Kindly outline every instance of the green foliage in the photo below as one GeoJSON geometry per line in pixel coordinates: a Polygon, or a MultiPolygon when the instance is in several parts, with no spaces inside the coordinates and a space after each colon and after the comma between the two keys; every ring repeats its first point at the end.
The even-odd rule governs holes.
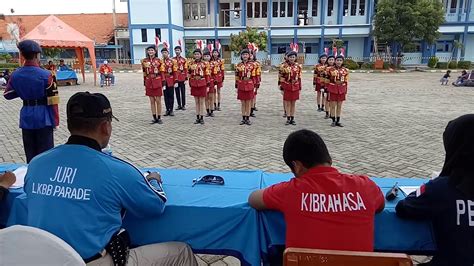
{"type": "Polygon", "coordinates": [[[240,53],[241,50],[247,48],[248,43],[255,43],[260,51],[266,51],[267,41],[267,33],[263,31],[259,33],[257,28],[246,27],[248,28],[244,31],[242,31],[238,34],[231,34],[230,39],[230,50],[236,53],[240,53]]]}
{"type": "Polygon", "coordinates": [[[456,69],[458,65],[457,61],[450,61],[448,64],[448,68],[451,69],[456,69]]]}
{"type": "Polygon", "coordinates": [[[441,69],[447,69],[448,67],[448,63],[446,62],[438,62],[436,66],[436,68],[441,69]]]}
{"type": "Polygon", "coordinates": [[[351,70],[355,70],[359,69],[359,65],[353,60],[351,59],[345,59],[344,62],[344,66],[351,70]]]}
{"type": "Polygon", "coordinates": [[[57,58],[61,53],[65,51],[64,49],[58,48],[43,48],[42,54],[46,57],[49,58],[57,58]]]}
{"type": "Polygon", "coordinates": [[[471,68],[471,61],[459,61],[457,65],[458,68],[461,69],[465,69],[467,70],[471,68]]]}
{"type": "Polygon", "coordinates": [[[8,60],[7,61],[13,58],[12,57],[10,54],[6,53],[4,54],[0,54],[0,59],[4,60],[8,60]]]}
{"type": "Polygon", "coordinates": [[[383,69],[387,70],[388,69],[393,66],[391,64],[390,62],[384,62],[383,65],[383,69]]]}
{"type": "Polygon", "coordinates": [[[436,67],[439,60],[437,57],[430,57],[428,63],[428,67],[433,68],[435,68],[436,67]]]}
{"type": "Polygon", "coordinates": [[[332,47],[330,48],[334,47],[339,48],[337,49],[344,47],[344,41],[341,39],[333,39],[332,42],[332,47]]]}
{"type": "Polygon", "coordinates": [[[17,63],[1,63],[0,66],[0,71],[4,70],[5,69],[13,70],[19,67],[19,64],[17,63]]]}
{"type": "Polygon", "coordinates": [[[374,63],[372,62],[365,62],[361,65],[361,69],[367,70],[372,69],[374,69],[374,63]]]}
{"type": "Polygon", "coordinates": [[[379,42],[398,43],[403,47],[408,44],[412,43],[413,39],[421,39],[432,45],[440,34],[438,31],[440,25],[445,22],[445,15],[442,1],[430,0],[379,0],[377,7],[377,12],[374,21],[374,34],[379,42]]]}

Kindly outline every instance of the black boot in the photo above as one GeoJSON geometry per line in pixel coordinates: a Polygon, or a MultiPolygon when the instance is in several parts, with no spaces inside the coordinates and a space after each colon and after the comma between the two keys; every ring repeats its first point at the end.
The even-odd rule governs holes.
{"type": "Polygon", "coordinates": [[[287,120],[285,124],[286,125],[290,125],[291,123],[291,117],[289,116],[287,116],[287,120]]]}
{"type": "Polygon", "coordinates": [[[210,117],[210,110],[208,109],[206,109],[207,112],[206,117],[210,117]]]}
{"type": "Polygon", "coordinates": [[[217,108],[216,109],[217,111],[221,111],[220,104],[221,103],[217,103],[217,108]]]}
{"type": "Polygon", "coordinates": [[[284,114],[282,117],[287,117],[287,113],[285,111],[284,114]]]}
{"type": "Polygon", "coordinates": [[[339,127],[344,127],[340,122],[340,117],[337,117],[336,120],[336,124],[335,125],[339,127]]]}
{"type": "Polygon", "coordinates": [[[195,124],[199,124],[200,122],[200,116],[198,115],[196,115],[196,119],[194,123],[195,124]]]}
{"type": "Polygon", "coordinates": [[[252,117],[256,117],[254,113],[254,108],[251,108],[250,116],[252,117]]]}
{"type": "Polygon", "coordinates": [[[167,110],[164,115],[165,116],[169,116],[169,112],[167,110]]]}
{"type": "Polygon", "coordinates": [[[214,117],[215,116],[213,112],[214,112],[214,110],[210,110],[210,117],[214,117]]]}
{"type": "Polygon", "coordinates": [[[296,125],[296,123],[294,119],[294,116],[291,116],[290,120],[290,124],[292,125],[296,125]]]}
{"type": "Polygon", "coordinates": [[[242,116],[242,119],[239,125],[245,125],[246,123],[246,116],[242,116]]]}
{"type": "Polygon", "coordinates": [[[174,116],[174,112],[171,110],[173,109],[171,109],[168,114],[170,115],[168,116],[174,116]]]}
{"type": "Polygon", "coordinates": [[[326,110],[326,114],[324,119],[329,119],[330,118],[328,110],[327,112],[326,110]]]}
{"type": "Polygon", "coordinates": [[[247,125],[251,125],[253,123],[250,121],[250,117],[248,115],[246,118],[246,123],[247,125]]]}
{"type": "Polygon", "coordinates": [[[335,117],[331,117],[332,121],[332,122],[331,126],[334,127],[336,126],[336,121],[335,117]]]}
{"type": "Polygon", "coordinates": [[[150,124],[154,124],[157,123],[157,116],[153,114],[153,119],[150,123],[150,124]]]}
{"type": "Polygon", "coordinates": [[[156,123],[161,124],[163,124],[163,122],[161,118],[161,115],[158,115],[157,118],[156,123]]]}
{"type": "Polygon", "coordinates": [[[201,125],[205,124],[204,121],[203,116],[200,116],[200,123],[201,125]]]}
{"type": "Polygon", "coordinates": [[[256,104],[253,109],[255,110],[253,111],[258,111],[257,106],[256,108],[256,104]]]}
{"type": "Polygon", "coordinates": [[[318,112],[320,112],[324,110],[322,109],[320,104],[318,104],[318,112]]]}

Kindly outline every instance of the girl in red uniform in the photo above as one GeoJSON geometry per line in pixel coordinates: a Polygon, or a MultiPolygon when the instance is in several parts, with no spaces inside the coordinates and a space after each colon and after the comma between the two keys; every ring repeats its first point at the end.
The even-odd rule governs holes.
{"type": "Polygon", "coordinates": [[[342,113],[342,107],[343,101],[345,101],[348,88],[348,82],[349,70],[343,66],[344,58],[344,51],[342,50],[340,54],[336,58],[335,62],[335,66],[330,70],[330,83],[329,85],[331,106],[331,114],[334,114],[332,118],[332,126],[344,127],[340,122],[340,118],[342,113]]]}
{"type": "Polygon", "coordinates": [[[256,102],[258,90],[260,86],[261,80],[261,66],[260,62],[256,59],[256,53],[258,52],[258,48],[256,47],[254,47],[250,54],[250,61],[252,61],[255,65],[256,71],[255,88],[255,94],[254,98],[252,102],[252,106],[250,116],[255,117],[254,112],[254,111],[258,111],[256,107],[256,102]]]}
{"type": "Polygon", "coordinates": [[[288,61],[280,66],[280,76],[279,78],[280,82],[281,90],[283,90],[283,97],[285,105],[285,109],[287,114],[287,120],[286,125],[296,125],[294,118],[295,112],[296,102],[299,98],[300,92],[302,87],[301,82],[301,77],[302,69],[301,65],[296,62],[297,57],[297,53],[294,51],[290,51],[288,54],[288,61]]]}
{"type": "Polygon", "coordinates": [[[162,104],[161,103],[161,97],[163,94],[163,86],[165,86],[164,70],[165,70],[163,62],[157,57],[157,51],[155,46],[150,46],[146,48],[147,57],[141,61],[142,65],[144,79],[144,83],[146,94],[149,98],[150,102],[151,110],[153,116],[153,120],[150,124],[156,124],[154,123],[162,124],[161,115],[162,104]]]}
{"type": "Polygon", "coordinates": [[[317,93],[317,97],[316,97],[318,109],[319,113],[320,112],[324,111],[325,107],[325,99],[324,94],[326,75],[326,68],[327,54],[325,53],[319,56],[319,62],[314,68],[314,75],[313,84],[317,93]]]}
{"type": "Polygon", "coordinates": [[[325,81],[325,95],[326,93],[325,102],[325,110],[326,114],[325,119],[333,118],[334,114],[330,113],[331,109],[331,103],[329,98],[330,96],[330,92],[328,88],[329,82],[330,71],[334,66],[335,60],[335,56],[336,55],[332,54],[328,56],[327,61],[327,66],[326,66],[324,75],[326,76],[325,81]]]}
{"type": "Polygon", "coordinates": [[[206,117],[214,117],[214,111],[215,105],[214,107],[216,91],[215,80],[216,75],[215,74],[215,69],[216,65],[214,61],[211,60],[211,56],[210,51],[206,49],[203,54],[203,59],[206,64],[208,64],[210,71],[209,81],[209,85],[207,93],[205,103],[206,101],[206,109],[207,113],[206,117]]]}
{"type": "Polygon", "coordinates": [[[193,124],[204,124],[203,115],[205,111],[205,102],[209,85],[210,85],[210,73],[209,64],[208,64],[202,60],[202,52],[200,49],[196,49],[193,54],[194,54],[194,60],[190,62],[188,70],[189,72],[189,82],[191,89],[191,95],[194,96],[195,101],[196,105],[196,120],[193,124]]]}
{"type": "Polygon", "coordinates": [[[217,95],[216,96],[214,106],[215,104],[215,110],[220,111],[221,111],[220,105],[221,101],[221,89],[223,86],[225,75],[224,59],[220,59],[220,54],[218,49],[214,49],[212,53],[212,60],[215,64],[214,73],[211,73],[213,76],[214,83],[216,87],[216,91],[217,95]]]}
{"type": "Polygon", "coordinates": [[[242,119],[240,125],[251,125],[250,118],[250,113],[253,99],[255,94],[256,72],[255,64],[249,60],[250,56],[250,52],[246,49],[241,51],[241,61],[235,68],[235,87],[237,90],[237,99],[241,101],[241,105],[242,119]]]}

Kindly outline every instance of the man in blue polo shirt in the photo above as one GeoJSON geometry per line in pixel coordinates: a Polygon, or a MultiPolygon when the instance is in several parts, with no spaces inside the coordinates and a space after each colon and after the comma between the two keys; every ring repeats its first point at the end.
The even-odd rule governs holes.
{"type": "Polygon", "coordinates": [[[57,91],[55,82],[50,71],[40,68],[39,63],[39,55],[42,51],[39,44],[31,40],[23,40],[18,45],[21,54],[26,60],[24,66],[14,71],[9,80],[6,89],[4,93],[4,97],[9,100],[19,97],[23,100],[23,107],[20,113],[20,127],[22,130],[23,141],[27,164],[33,157],[53,147],[54,146],[53,133],[53,128],[58,125],[57,116],[57,110],[53,107],[57,103],[57,91]]]}
{"type": "Polygon", "coordinates": [[[61,238],[73,247],[89,265],[197,265],[192,251],[188,245],[176,242],[147,245],[132,249],[127,257],[128,244],[128,235],[121,232],[123,214],[128,213],[139,218],[159,216],[164,211],[166,198],[161,186],[161,179],[158,173],[152,173],[145,178],[137,168],[126,162],[102,153],[101,149],[107,146],[111,136],[113,115],[110,103],[104,95],[98,93],[80,92],[73,95],[67,103],[67,124],[71,135],[66,144],[58,146],[34,158],[30,164],[25,179],[25,189],[28,199],[28,225],[45,230],[61,238]]]}

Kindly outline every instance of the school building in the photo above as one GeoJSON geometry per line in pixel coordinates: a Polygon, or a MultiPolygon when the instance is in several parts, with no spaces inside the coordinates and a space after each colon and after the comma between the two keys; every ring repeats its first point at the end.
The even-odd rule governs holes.
{"type": "MultiPolygon", "coordinates": [[[[347,55],[357,61],[370,58],[379,47],[374,47],[372,34],[373,26],[372,21],[377,5],[377,0],[153,0],[128,0],[130,43],[132,60],[136,65],[145,55],[145,48],[155,43],[156,35],[162,41],[166,41],[174,47],[180,40],[188,51],[194,49],[196,40],[206,40],[211,43],[218,39],[222,46],[224,58],[228,58],[235,62],[238,58],[229,51],[230,34],[237,34],[248,26],[254,27],[266,32],[268,36],[266,53],[262,51],[257,55],[261,59],[269,59],[273,65],[279,64],[290,43],[297,42],[305,65],[311,65],[316,63],[319,55],[334,38],[343,39],[347,55]]],[[[474,61],[474,7],[471,0],[443,0],[446,12],[446,21],[439,29],[441,36],[433,46],[421,40],[415,41],[410,50],[403,51],[405,64],[419,64],[426,63],[428,57],[435,55],[443,61],[449,60],[452,56],[474,61]],[[455,49],[455,40],[464,43],[464,49],[455,49]]]]}

